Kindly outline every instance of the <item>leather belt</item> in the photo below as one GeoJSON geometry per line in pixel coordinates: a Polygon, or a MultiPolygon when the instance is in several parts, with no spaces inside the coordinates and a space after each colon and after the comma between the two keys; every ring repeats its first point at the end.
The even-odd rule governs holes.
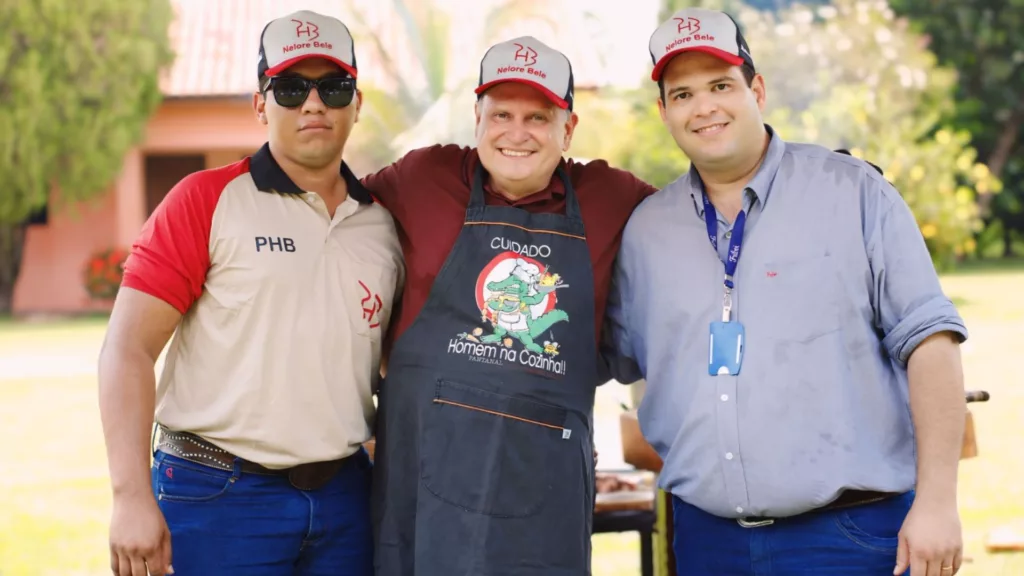
{"type": "Polygon", "coordinates": [[[349,458],[320,462],[306,463],[283,469],[273,469],[235,456],[192,433],[171,431],[162,425],[158,425],[160,438],[156,445],[157,449],[194,463],[226,471],[233,472],[237,461],[242,473],[278,476],[286,476],[294,487],[305,491],[316,490],[331,480],[349,458]]]}
{"type": "Polygon", "coordinates": [[[763,517],[744,517],[736,520],[739,525],[746,528],[752,528],[766,526],[774,524],[776,520],[785,520],[802,517],[806,515],[853,507],[881,501],[900,495],[897,493],[859,490],[844,490],[837,499],[828,504],[810,511],[794,516],[781,518],[763,517]]]}

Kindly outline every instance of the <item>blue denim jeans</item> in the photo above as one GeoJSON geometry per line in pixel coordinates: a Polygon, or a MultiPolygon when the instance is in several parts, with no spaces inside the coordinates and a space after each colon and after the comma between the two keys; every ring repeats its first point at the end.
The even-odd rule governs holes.
{"type": "Polygon", "coordinates": [[[816,575],[869,576],[892,576],[895,567],[899,531],[913,501],[914,492],[881,501],[837,510],[810,513],[787,519],[778,519],[772,525],[746,528],[735,520],[716,517],[673,497],[674,527],[674,550],[679,576],[703,575],[792,576],[816,575]]]}
{"type": "Polygon", "coordinates": [[[156,452],[152,469],[152,488],[171,532],[172,562],[176,576],[371,576],[373,571],[371,524],[369,506],[371,464],[365,451],[361,450],[346,461],[335,477],[324,486],[314,491],[304,491],[294,488],[285,476],[241,473],[239,465],[233,473],[197,464],[160,451],[156,452]]]}

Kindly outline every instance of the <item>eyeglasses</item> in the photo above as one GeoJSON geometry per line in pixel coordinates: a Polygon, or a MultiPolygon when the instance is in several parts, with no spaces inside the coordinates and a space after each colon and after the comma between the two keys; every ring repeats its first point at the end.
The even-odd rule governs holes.
{"type": "Polygon", "coordinates": [[[275,99],[278,104],[287,108],[295,108],[301,106],[306,100],[311,90],[315,86],[318,94],[323,103],[330,108],[343,108],[349,105],[353,99],[355,92],[355,79],[347,77],[329,77],[313,80],[301,77],[286,76],[271,78],[268,87],[274,94],[275,99]]]}

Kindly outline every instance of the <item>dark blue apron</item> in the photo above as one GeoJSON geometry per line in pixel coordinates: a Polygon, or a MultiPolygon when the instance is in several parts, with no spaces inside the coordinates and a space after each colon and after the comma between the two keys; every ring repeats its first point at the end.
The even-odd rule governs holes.
{"type": "Polygon", "coordinates": [[[556,172],[565,184],[566,214],[533,214],[515,207],[485,205],[482,167],[477,167],[462,231],[432,287],[429,298],[413,324],[395,343],[379,393],[373,492],[377,576],[490,576],[535,574],[548,576],[589,574],[591,524],[594,486],[591,426],[595,389],[598,383],[591,260],[575,191],[561,168],[556,172]]]}

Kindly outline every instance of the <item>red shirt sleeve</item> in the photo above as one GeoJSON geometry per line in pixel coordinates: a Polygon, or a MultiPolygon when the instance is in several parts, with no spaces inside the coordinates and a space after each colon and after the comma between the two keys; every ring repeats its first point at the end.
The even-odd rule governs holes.
{"type": "Polygon", "coordinates": [[[224,168],[193,173],[174,186],[150,216],[132,247],[132,251],[126,262],[122,285],[148,294],[167,302],[184,315],[195,300],[201,295],[210,263],[210,232],[214,212],[224,187],[236,177],[247,170],[247,160],[224,168]]]}
{"type": "Polygon", "coordinates": [[[637,205],[647,198],[659,190],[645,181],[639,178],[632,173],[627,171],[624,171],[628,179],[633,185],[633,187],[636,191],[636,201],[637,205]]]}
{"type": "Polygon", "coordinates": [[[399,192],[399,186],[407,154],[378,172],[362,177],[361,182],[375,200],[387,210],[393,211],[399,192]]]}
{"type": "Polygon", "coordinates": [[[400,209],[399,202],[399,195],[414,193],[421,188],[420,183],[434,179],[439,185],[446,186],[451,184],[447,180],[451,178],[460,178],[470,149],[454,145],[442,145],[438,144],[410,151],[390,165],[373,174],[365,176],[361,181],[378,203],[394,214],[400,209]],[[403,192],[403,187],[408,189],[403,192]]]}

